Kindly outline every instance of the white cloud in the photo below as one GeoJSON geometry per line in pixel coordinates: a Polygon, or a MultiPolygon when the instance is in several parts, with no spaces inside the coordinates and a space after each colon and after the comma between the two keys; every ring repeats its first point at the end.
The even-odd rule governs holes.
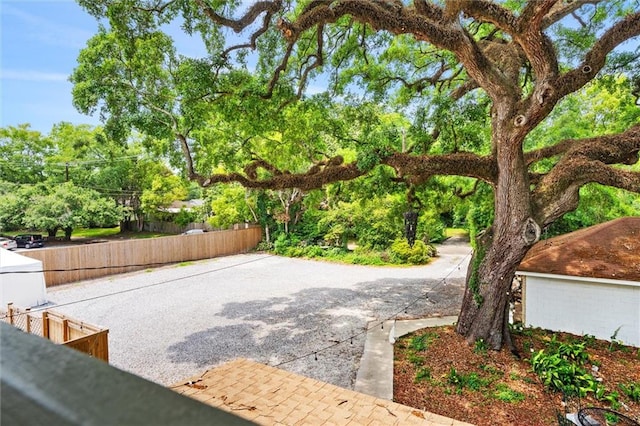
{"type": "Polygon", "coordinates": [[[0,70],[0,79],[5,80],[17,80],[21,81],[44,82],[66,82],[68,79],[68,75],[63,73],[44,72],[32,70],[0,70]]]}

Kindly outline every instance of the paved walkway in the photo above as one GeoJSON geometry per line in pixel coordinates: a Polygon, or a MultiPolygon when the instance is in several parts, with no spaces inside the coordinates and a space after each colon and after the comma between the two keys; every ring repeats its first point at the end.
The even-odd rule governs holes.
{"type": "Polygon", "coordinates": [[[360,362],[360,367],[357,373],[354,389],[359,392],[389,400],[393,400],[393,363],[394,349],[391,342],[400,337],[417,330],[428,327],[433,327],[453,324],[457,319],[456,315],[437,318],[430,318],[415,320],[393,321],[386,321],[383,327],[374,327],[367,333],[363,356],[360,362]]]}
{"type": "Polygon", "coordinates": [[[201,376],[171,388],[177,392],[232,413],[261,425],[407,425],[464,426],[469,424],[339,387],[262,364],[243,359],[238,359],[208,371],[201,376]]]}

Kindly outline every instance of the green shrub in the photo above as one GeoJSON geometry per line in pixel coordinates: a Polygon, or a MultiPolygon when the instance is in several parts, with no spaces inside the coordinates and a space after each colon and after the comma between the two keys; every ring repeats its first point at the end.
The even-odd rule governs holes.
{"type": "MultiPolygon", "coordinates": [[[[291,234],[283,234],[278,235],[278,236],[274,243],[274,252],[279,255],[290,256],[289,249],[298,247],[300,243],[300,239],[296,236],[291,234]]],[[[301,256],[303,254],[299,254],[297,257],[301,256]]]]}
{"type": "Polygon", "coordinates": [[[409,246],[408,242],[404,239],[396,239],[390,248],[389,251],[390,260],[394,263],[399,264],[414,264],[414,265],[427,263],[430,259],[433,252],[434,254],[434,248],[419,240],[415,241],[413,247],[409,246]]]}
{"type": "Polygon", "coordinates": [[[597,398],[601,399],[598,391],[602,392],[601,386],[589,372],[582,365],[590,359],[585,350],[585,343],[558,343],[554,336],[547,345],[546,349],[541,349],[532,356],[530,360],[533,370],[542,380],[544,385],[551,390],[559,391],[567,395],[584,397],[588,392],[595,392],[597,398]]]}
{"type": "Polygon", "coordinates": [[[274,249],[274,244],[271,242],[269,242],[269,243],[264,240],[263,240],[256,246],[255,250],[258,251],[270,251],[274,249]]]}
{"type": "Polygon", "coordinates": [[[417,228],[417,234],[423,241],[430,242],[443,242],[446,236],[445,233],[446,227],[435,212],[430,210],[426,210],[420,215],[417,228]]]}
{"type": "Polygon", "coordinates": [[[312,258],[314,258],[323,257],[324,253],[324,250],[320,247],[316,245],[312,245],[305,248],[305,256],[312,258]]]}

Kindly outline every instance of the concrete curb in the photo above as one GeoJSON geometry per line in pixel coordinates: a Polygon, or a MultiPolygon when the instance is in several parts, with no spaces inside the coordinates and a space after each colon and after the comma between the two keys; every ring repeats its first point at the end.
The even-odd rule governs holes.
{"type": "Polygon", "coordinates": [[[383,327],[379,326],[374,327],[367,332],[363,354],[357,374],[354,391],[388,400],[393,400],[393,346],[391,342],[404,335],[423,328],[455,324],[458,316],[445,316],[447,317],[428,318],[416,320],[389,320],[384,322],[383,327]],[[393,339],[389,336],[393,332],[393,339]]]}

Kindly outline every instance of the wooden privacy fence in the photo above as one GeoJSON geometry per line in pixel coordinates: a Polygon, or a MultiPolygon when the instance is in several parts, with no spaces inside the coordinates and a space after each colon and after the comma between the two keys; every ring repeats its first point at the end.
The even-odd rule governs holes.
{"type": "Polygon", "coordinates": [[[38,335],[48,339],[55,343],[70,347],[94,357],[108,362],[109,358],[108,343],[108,330],[97,327],[74,319],[50,310],[32,312],[28,309],[19,309],[9,304],[6,312],[0,311],[0,319],[28,333],[38,335]]]}
{"type": "Polygon", "coordinates": [[[262,238],[261,226],[249,226],[243,229],[219,231],[188,235],[181,235],[148,239],[129,240],[25,251],[19,254],[43,261],[45,280],[47,287],[149,268],[159,265],[206,259],[226,255],[243,253],[255,248],[262,238]]]}

